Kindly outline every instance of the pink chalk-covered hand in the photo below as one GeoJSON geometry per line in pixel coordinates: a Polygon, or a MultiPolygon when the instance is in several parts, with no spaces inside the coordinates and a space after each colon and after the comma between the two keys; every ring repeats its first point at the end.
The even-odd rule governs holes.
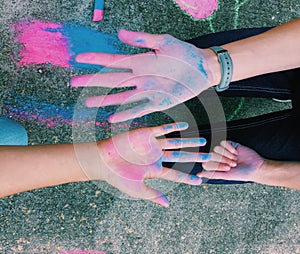
{"type": "Polygon", "coordinates": [[[247,147],[237,143],[228,141],[222,141],[219,146],[216,146],[211,154],[210,160],[202,164],[204,169],[203,171],[197,174],[199,177],[203,177],[211,179],[220,179],[229,180],[248,181],[257,182],[261,177],[261,173],[263,165],[265,160],[258,154],[253,150],[247,147]]]}
{"type": "Polygon", "coordinates": [[[188,123],[172,123],[154,127],[144,128],[138,129],[116,135],[109,139],[98,142],[99,151],[106,168],[103,178],[106,182],[132,197],[144,199],[157,203],[165,207],[169,207],[169,202],[165,195],[158,190],[152,188],[144,183],[144,180],[152,178],[158,178],[181,183],[193,185],[198,185],[202,183],[201,178],[194,175],[187,174],[174,169],[162,166],[162,162],[200,162],[207,161],[211,155],[204,153],[195,153],[177,150],[186,147],[193,147],[204,146],[207,141],[203,138],[194,138],[178,139],[174,138],[170,139],[161,137],[168,133],[185,129],[188,127],[188,123]]]}
{"type": "Polygon", "coordinates": [[[206,50],[198,48],[191,44],[182,41],[167,34],[158,35],[141,32],[135,32],[124,30],[120,30],[118,36],[121,41],[130,45],[142,48],[147,48],[153,50],[149,52],[131,55],[96,53],[84,53],[77,55],[76,61],[83,63],[100,65],[115,69],[122,69],[123,72],[106,73],[98,74],[90,74],[73,77],[70,84],[74,87],[101,86],[102,87],[119,88],[130,87],[131,89],[117,93],[87,98],[85,103],[87,107],[100,107],[112,105],[127,105],[134,102],[143,101],[143,103],[121,111],[121,106],[116,113],[109,118],[109,122],[118,122],[142,116],[152,112],[165,110],[190,99],[198,95],[211,86],[210,82],[212,76],[206,61],[209,54],[206,50]]]}

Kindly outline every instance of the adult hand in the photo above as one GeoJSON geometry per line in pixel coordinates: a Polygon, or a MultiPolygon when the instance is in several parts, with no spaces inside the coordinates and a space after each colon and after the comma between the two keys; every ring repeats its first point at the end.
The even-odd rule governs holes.
{"type": "Polygon", "coordinates": [[[257,182],[261,177],[261,171],[264,163],[264,159],[258,154],[253,150],[247,147],[237,143],[226,141],[222,141],[219,146],[216,146],[211,154],[211,157],[209,161],[202,164],[204,169],[203,171],[198,173],[197,176],[212,179],[237,180],[242,181],[248,181],[257,182]]]}
{"type": "Polygon", "coordinates": [[[132,55],[111,54],[99,53],[84,53],[80,54],[76,57],[76,61],[83,63],[100,65],[112,68],[123,69],[125,72],[120,72],[96,74],[88,74],[71,78],[71,86],[77,87],[97,86],[115,88],[128,87],[135,88],[118,93],[92,97],[87,99],[85,103],[87,107],[101,107],[111,105],[122,105],[139,101],[143,101],[142,105],[137,105],[133,107],[111,115],[109,119],[110,122],[118,122],[142,116],[152,112],[165,110],[190,99],[198,95],[203,91],[210,87],[212,76],[206,61],[210,54],[205,50],[199,49],[193,45],[177,39],[167,34],[158,35],[141,32],[135,32],[124,30],[120,30],[118,34],[120,40],[130,45],[142,48],[147,48],[153,50],[149,52],[132,55]]]}
{"type": "Polygon", "coordinates": [[[103,180],[125,193],[133,197],[145,199],[152,201],[166,207],[169,206],[168,200],[163,193],[148,186],[144,183],[144,179],[159,178],[176,182],[194,185],[198,185],[202,183],[201,178],[162,166],[162,162],[200,162],[207,161],[211,155],[204,153],[196,153],[180,151],[178,149],[186,147],[193,147],[204,146],[207,141],[203,138],[174,138],[170,139],[160,137],[171,132],[183,130],[188,127],[188,123],[172,123],[155,127],[143,128],[138,129],[116,135],[109,139],[97,142],[102,160],[106,166],[106,172],[103,180]]]}

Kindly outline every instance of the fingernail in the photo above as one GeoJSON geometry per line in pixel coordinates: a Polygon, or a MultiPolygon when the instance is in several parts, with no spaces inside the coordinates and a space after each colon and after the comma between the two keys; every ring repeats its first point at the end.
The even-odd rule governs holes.
{"type": "Polygon", "coordinates": [[[191,175],[190,178],[190,180],[194,180],[199,178],[195,175],[191,175]]]}
{"type": "Polygon", "coordinates": [[[206,143],[206,139],[204,138],[192,138],[186,141],[182,141],[182,143],[185,142],[193,142],[193,143],[198,145],[201,146],[205,145],[206,143]]]}
{"type": "Polygon", "coordinates": [[[72,77],[70,80],[70,85],[73,87],[77,87],[81,85],[78,83],[78,77],[72,77]]]}
{"type": "Polygon", "coordinates": [[[160,204],[165,207],[169,207],[169,205],[170,205],[168,200],[166,196],[163,194],[161,194],[157,199],[156,197],[156,201],[160,204]]]}
{"type": "Polygon", "coordinates": [[[230,166],[223,166],[224,170],[228,171],[232,168],[230,166]]]}
{"type": "Polygon", "coordinates": [[[231,162],[230,165],[232,167],[236,167],[237,165],[237,163],[235,162],[231,162]]]}
{"type": "Polygon", "coordinates": [[[76,62],[80,62],[85,58],[80,54],[76,56],[75,59],[76,62]]]}
{"type": "Polygon", "coordinates": [[[207,141],[205,138],[201,137],[200,139],[200,143],[203,145],[204,145],[208,142],[207,141]]]}
{"type": "Polygon", "coordinates": [[[184,122],[180,123],[177,123],[176,126],[177,128],[182,129],[188,128],[188,123],[184,122]]]}
{"type": "Polygon", "coordinates": [[[108,117],[108,121],[111,123],[117,123],[115,121],[115,117],[112,115],[108,117]]]}
{"type": "Polygon", "coordinates": [[[94,57],[92,55],[88,54],[89,55],[84,54],[80,54],[75,57],[75,61],[79,62],[83,62],[83,63],[94,59],[94,57]]]}
{"type": "Polygon", "coordinates": [[[95,105],[94,106],[94,102],[93,98],[87,98],[85,101],[85,106],[88,107],[94,107],[95,105]]]}
{"type": "Polygon", "coordinates": [[[195,175],[191,175],[190,178],[190,180],[194,183],[192,184],[197,184],[197,185],[202,183],[202,179],[199,177],[195,175]]]}
{"type": "Polygon", "coordinates": [[[124,29],[120,29],[118,32],[118,35],[121,36],[124,34],[129,33],[127,32],[131,32],[129,31],[124,29]]]}

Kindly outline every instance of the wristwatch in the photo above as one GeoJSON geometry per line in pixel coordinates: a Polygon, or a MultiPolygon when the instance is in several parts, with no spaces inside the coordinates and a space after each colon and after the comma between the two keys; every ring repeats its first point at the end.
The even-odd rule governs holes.
{"type": "Polygon", "coordinates": [[[217,55],[219,63],[220,63],[221,67],[221,81],[216,87],[215,85],[215,90],[219,92],[223,91],[229,88],[229,85],[231,81],[233,72],[233,65],[232,60],[227,50],[219,46],[213,46],[209,48],[217,55]]]}

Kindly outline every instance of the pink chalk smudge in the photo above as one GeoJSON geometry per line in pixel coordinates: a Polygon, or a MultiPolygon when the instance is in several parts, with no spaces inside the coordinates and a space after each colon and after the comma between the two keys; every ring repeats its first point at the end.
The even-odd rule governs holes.
{"type": "Polygon", "coordinates": [[[29,65],[33,63],[38,64],[43,64],[47,63],[67,68],[70,67],[69,62],[71,57],[68,51],[68,42],[66,38],[59,32],[50,32],[46,29],[57,29],[62,28],[62,25],[56,23],[48,22],[43,22],[36,20],[31,20],[30,22],[24,21],[17,23],[13,27],[18,34],[16,41],[23,45],[20,51],[19,55],[21,59],[18,63],[19,66],[24,65],[29,65]]]}
{"type": "Polygon", "coordinates": [[[58,112],[55,114],[51,112],[47,114],[37,110],[36,112],[29,112],[28,108],[20,109],[15,108],[11,106],[5,106],[4,113],[7,116],[21,123],[27,122],[44,125],[47,128],[57,128],[63,125],[68,126],[72,126],[80,128],[80,127],[95,126],[100,128],[104,130],[108,133],[111,131],[116,132],[120,130],[128,130],[132,128],[141,128],[147,126],[140,119],[134,120],[129,123],[118,123],[111,125],[108,121],[99,119],[99,120],[78,119],[74,121],[73,119],[67,118],[63,115],[58,112]]]}
{"type": "Polygon", "coordinates": [[[93,250],[75,250],[77,251],[72,251],[60,252],[60,254],[107,254],[104,252],[97,251],[93,250]]]}
{"type": "Polygon", "coordinates": [[[96,21],[94,22],[102,20],[104,16],[104,11],[102,10],[94,10],[93,15],[93,21],[96,21]]]}
{"type": "Polygon", "coordinates": [[[209,17],[218,7],[218,1],[216,0],[174,0],[179,6],[180,8],[195,19],[203,19],[209,17]]]}

